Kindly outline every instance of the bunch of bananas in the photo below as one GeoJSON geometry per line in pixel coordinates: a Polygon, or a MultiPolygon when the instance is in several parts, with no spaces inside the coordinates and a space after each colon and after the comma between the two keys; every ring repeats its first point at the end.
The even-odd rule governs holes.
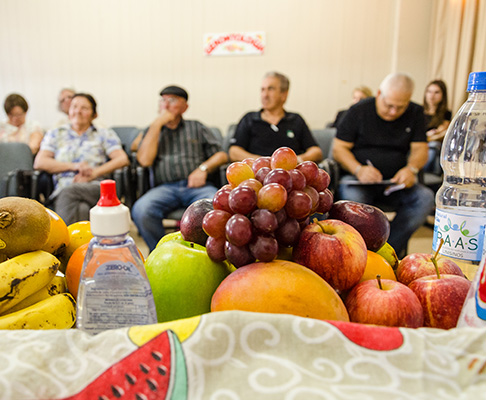
{"type": "Polygon", "coordinates": [[[54,255],[42,250],[38,250],[19,255],[0,263],[0,329],[65,329],[70,328],[74,325],[76,318],[76,303],[73,297],[68,293],[65,278],[61,276],[56,276],[60,263],[54,255]]]}

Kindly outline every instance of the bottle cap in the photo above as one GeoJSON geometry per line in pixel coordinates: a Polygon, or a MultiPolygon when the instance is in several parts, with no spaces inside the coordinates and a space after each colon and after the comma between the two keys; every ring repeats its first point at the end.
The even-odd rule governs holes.
{"type": "Polygon", "coordinates": [[[486,72],[473,72],[469,74],[469,76],[467,89],[468,93],[469,91],[486,90],[486,72]]]}
{"type": "Polygon", "coordinates": [[[122,235],[128,233],[130,229],[130,212],[128,208],[119,201],[116,192],[116,184],[114,180],[103,180],[100,184],[100,198],[96,206],[90,210],[90,221],[91,231],[94,236],[113,236],[122,235]]]}

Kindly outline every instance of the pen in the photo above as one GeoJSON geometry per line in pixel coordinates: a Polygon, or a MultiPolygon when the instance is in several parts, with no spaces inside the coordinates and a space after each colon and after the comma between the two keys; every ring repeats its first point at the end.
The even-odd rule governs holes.
{"type": "Polygon", "coordinates": [[[372,166],[373,168],[373,166],[372,162],[368,159],[367,158],[366,163],[368,166],[372,166]]]}

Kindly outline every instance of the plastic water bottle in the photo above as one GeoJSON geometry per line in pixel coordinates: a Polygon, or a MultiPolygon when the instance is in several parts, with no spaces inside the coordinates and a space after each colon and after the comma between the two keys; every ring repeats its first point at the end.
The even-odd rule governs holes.
{"type": "Polygon", "coordinates": [[[468,279],[473,280],[482,257],[486,219],[486,72],[474,72],[469,75],[467,90],[469,93],[468,98],[453,119],[445,136],[441,152],[441,163],[444,173],[444,181],[436,196],[436,209],[433,242],[433,251],[437,249],[441,238],[445,241],[439,253],[454,260],[461,268],[468,279]]]}
{"type": "Polygon", "coordinates": [[[115,180],[105,180],[101,182],[100,198],[96,206],[90,210],[90,219],[91,231],[94,236],[89,243],[81,274],[77,302],[77,318],[76,327],[91,334],[95,334],[105,330],[135,325],[157,324],[157,318],[153,295],[144,267],[141,257],[133,240],[128,234],[130,225],[130,213],[128,207],[122,205],[117,197],[115,180]]]}

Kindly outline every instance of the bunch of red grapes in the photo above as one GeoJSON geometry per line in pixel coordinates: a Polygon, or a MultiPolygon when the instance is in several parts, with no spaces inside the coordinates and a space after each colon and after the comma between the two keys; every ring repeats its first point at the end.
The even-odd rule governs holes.
{"type": "Polygon", "coordinates": [[[216,262],[227,260],[237,267],[249,264],[257,260],[265,262],[271,261],[277,257],[280,247],[292,247],[298,242],[301,232],[309,223],[309,217],[315,213],[326,214],[333,205],[333,194],[328,188],[330,181],[330,175],[311,161],[298,162],[297,156],[293,150],[287,147],[281,147],[274,152],[271,157],[260,157],[256,159],[248,159],[230,164],[225,172],[229,183],[221,188],[213,197],[213,210],[207,213],[203,220],[202,227],[209,237],[206,243],[207,255],[216,262]]]}

